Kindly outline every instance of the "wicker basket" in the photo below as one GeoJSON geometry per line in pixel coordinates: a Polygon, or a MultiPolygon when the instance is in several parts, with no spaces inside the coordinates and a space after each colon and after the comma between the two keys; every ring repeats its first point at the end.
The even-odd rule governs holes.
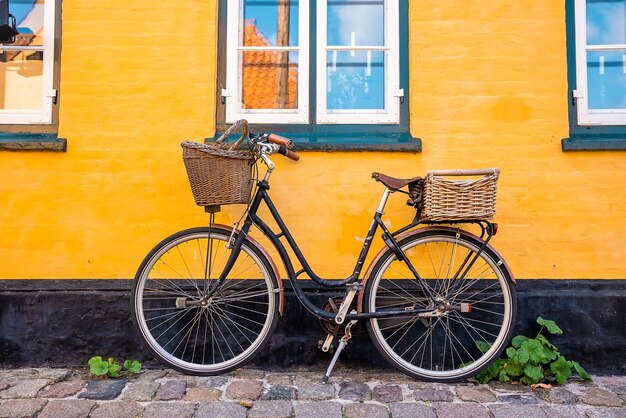
{"type": "Polygon", "coordinates": [[[232,126],[214,143],[205,144],[188,141],[184,141],[181,145],[183,149],[183,158],[194,198],[197,205],[204,206],[210,212],[219,211],[219,205],[249,203],[252,187],[252,174],[253,156],[250,151],[237,149],[241,143],[248,135],[248,122],[241,120],[232,126]],[[245,131],[235,144],[222,144],[229,134],[242,125],[245,131]]]}
{"type": "Polygon", "coordinates": [[[498,168],[490,169],[468,170],[445,170],[428,172],[425,181],[425,200],[424,209],[421,216],[423,220],[437,221],[483,219],[492,219],[495,214],[497,183],[499,172],[498,168]],[[455,180],[449,179],[450,176],[461,176],[465,178],[455,180]],[[480,178],[470,178],[478,176],[480,178]]]}

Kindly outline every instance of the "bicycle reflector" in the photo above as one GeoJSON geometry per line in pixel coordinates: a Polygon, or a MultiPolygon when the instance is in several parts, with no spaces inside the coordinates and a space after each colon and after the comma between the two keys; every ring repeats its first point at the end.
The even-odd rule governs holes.
{"type": "Polygon", "coordinates": [[[470,313],[471,311],[471,305],[468,303],[461,303],[461,310],[459,311],[466,313],[470,313]]]}

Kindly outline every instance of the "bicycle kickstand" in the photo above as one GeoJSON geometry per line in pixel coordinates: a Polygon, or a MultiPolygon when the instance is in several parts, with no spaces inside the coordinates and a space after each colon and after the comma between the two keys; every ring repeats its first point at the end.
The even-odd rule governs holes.
{"type": "Polygon", "coordinates": [[[351,331],[351,327],[359,321],[355,320],[351,320],[346,326],[344,332],[344,336],[340,340],[337,348],[325,375],[323,376],[322,381],[323,383],[327,383],[329,379],[331,373],[336,363],[341,352],[345,347],[350,339],[352,338],[351,331]]]}

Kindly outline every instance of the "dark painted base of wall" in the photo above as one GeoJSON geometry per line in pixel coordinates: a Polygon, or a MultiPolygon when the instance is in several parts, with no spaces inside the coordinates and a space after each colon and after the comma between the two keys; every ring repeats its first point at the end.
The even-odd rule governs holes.
{"type": "MultiPolygon", "coordinates": [[[[130,281],[117,280],[0,280],[0,366],[84,366],[91,356],[96,355],[138,359],[147,364],[156,364],[137,339],[129,316],[130,281]]],[[[597,374],[622,374],[626,372],[626,280],[519,280],[517,285],[518,301],[518,318],[514,335],[521,334],[534,335],[538,328],[534,322],[537,316],[555,320],[565,334],[553,340],[566,358],[579,361],[588,371],[597,374]]],[[[317,349],[317,341],[324,336],[317,319],[310,315],[300,306],[292,292],[286,289],[285,312],[269,345],[252,363],[261,366],[284,367],[302,364],[320,364],[320,370],[324,369],[332,356],[317,349]]],[[[365,334],[354,338],[341,356],[343,363],[386,365],[365,334]]],[[[308,286],[307,294],[320,305],[333,294],[308,286]]]]}

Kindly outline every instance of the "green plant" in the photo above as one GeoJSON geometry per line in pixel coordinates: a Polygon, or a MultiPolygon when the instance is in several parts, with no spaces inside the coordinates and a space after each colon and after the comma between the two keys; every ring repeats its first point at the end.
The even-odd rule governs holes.
{"type": "Polygon", "coordinates": [[[108,360],[104,360],[101,356],[93,356],[88,362],[90,369],[90,373],[95,376],[118,378],[128,374],[136,374],[140,372],[142,367],[141,362],[134,360],[135,361],[125,360],[122,367],[112,358],[108,358],[108,360]]]}
{"type": "MultiPolygon", "coordinates": [[[[586,381],[591,381],[591,377],[578,362],[566,360],[560,353],[556,346],[551,343],[542,333],[544,329],[553,335],[560,335],[564,332],[557,326],[555,322],[538,317],[537,322],[541,327],[535,338],[531,338],[521,335],[514,337],[511,342],[511,346],[507,348],[505,354],[498,359],[488,368],[475,376],[480,383],[484,383],[497,379],[501,382],[518,381],[524,384],[530,385],[548,381],[554,381],[558,384],[564,384],[572,375],[572,370],[586,381]]],[[[489,344],[479,340],[477,347],[484,352],[489,348],[489,344]]]]}

